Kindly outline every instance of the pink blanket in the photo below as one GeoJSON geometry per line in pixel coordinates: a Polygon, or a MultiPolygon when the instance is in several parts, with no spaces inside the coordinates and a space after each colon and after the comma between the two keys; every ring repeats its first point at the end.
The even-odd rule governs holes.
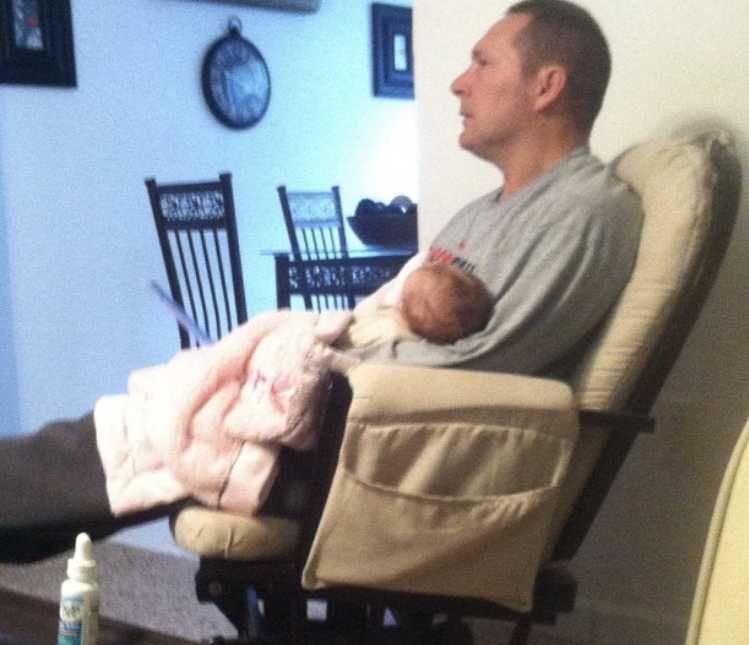
{"type": "Polygon", "coordinates": [[[107,490],[112,511],[118,515],[191,496],[210,506],[251,515],[263,504],[277,472],[277,458],[282,443],[297,449],[309,449],[315,442],[329,370],[347,371],[357,360],[330,347],[350,321],[350,312],[293,312],[286,310],[258,315],[212,346],[180,351],[168,363],[132,372],[127,394],[101,397],[94,408],[97,441],[107,480],[107,490]]]}

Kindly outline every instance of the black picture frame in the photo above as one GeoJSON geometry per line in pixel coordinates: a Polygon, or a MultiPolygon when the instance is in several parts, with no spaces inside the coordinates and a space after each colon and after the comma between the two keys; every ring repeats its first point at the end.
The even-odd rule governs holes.
{"type": "MultiPolygon", "coordinates": [[[[305,13],[313,13],[319,11],[321,0],[207,0],[219,3],[249,6],[254,6],[267,9],[305,13]]],[[[195,2],[201,2],[206,0],[191,0],[195,2]]]]}
{"type": "Polygon", "coordinates": [[[77,85],[70,0],[0,0],[0,83],[72,87],[77,85]]]}
{"type": "Polygon", "coordinates": [[[414,81],[412,31],[412,8],[378,3],[371,3],[372,15],[373,85],[374,96],[408,99],[414,99],[414,81]]]}

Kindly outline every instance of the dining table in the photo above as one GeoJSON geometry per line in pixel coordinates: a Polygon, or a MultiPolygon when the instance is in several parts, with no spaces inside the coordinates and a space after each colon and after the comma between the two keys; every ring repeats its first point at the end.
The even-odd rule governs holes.
{"type": "Polygon", "coordinates": [[[292,296],[302,296],[306,308],[310,309],[312,296],[347,297],[353,307],[353,302],[369,295],[395,276],[401,268],[417,251],[416,246],[375,246],[358,249],[350,249],[344,253],[321,253],[315,256],[296,256],[289,250],[266,250],[261,254],[274,256],[277,303],[278,308],[290,308],[292,296]]]}

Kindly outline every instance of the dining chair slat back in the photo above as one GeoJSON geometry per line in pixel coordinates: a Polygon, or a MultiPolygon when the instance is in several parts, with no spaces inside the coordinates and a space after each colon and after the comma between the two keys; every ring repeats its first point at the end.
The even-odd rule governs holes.
{"type": "MultiPolygon", "coordinates": [[[[145,180],[172,298],[209,338],[217,340],[248,319],[230,173],[221,173],[217,181],[159,184],[152,177],[145,180]]],[[[179,334],[181,348],[202,344],[180,325],[179,334]]]]}
{"type": "Polygon", "coordinates": [[[350,286],[352,281],[347,267],[319,261],[348,258],[348,253],[339,186],[334,186],[328,191],[289,191],[282,185],[277,188],[291,248],[292,262],[288,269],[294,274],[288,278],[296,281],[301,288],[305,309],[321,311],[327,309],[351,309],[356,302],[350,286]]]}

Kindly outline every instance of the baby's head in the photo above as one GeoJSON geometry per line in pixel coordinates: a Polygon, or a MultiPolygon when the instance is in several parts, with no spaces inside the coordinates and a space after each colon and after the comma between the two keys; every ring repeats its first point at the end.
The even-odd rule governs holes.
{"type": "Polygon", "coordinates": [[[400,311],[412,332],[436,344],[450,344],[481,329],[486,325],[492,309],[491,297],[482,282],[475,277],[452,265],[439,262],[429,262],[419,267],[410,274],[403,285],[400,301],[400,311]]]}

